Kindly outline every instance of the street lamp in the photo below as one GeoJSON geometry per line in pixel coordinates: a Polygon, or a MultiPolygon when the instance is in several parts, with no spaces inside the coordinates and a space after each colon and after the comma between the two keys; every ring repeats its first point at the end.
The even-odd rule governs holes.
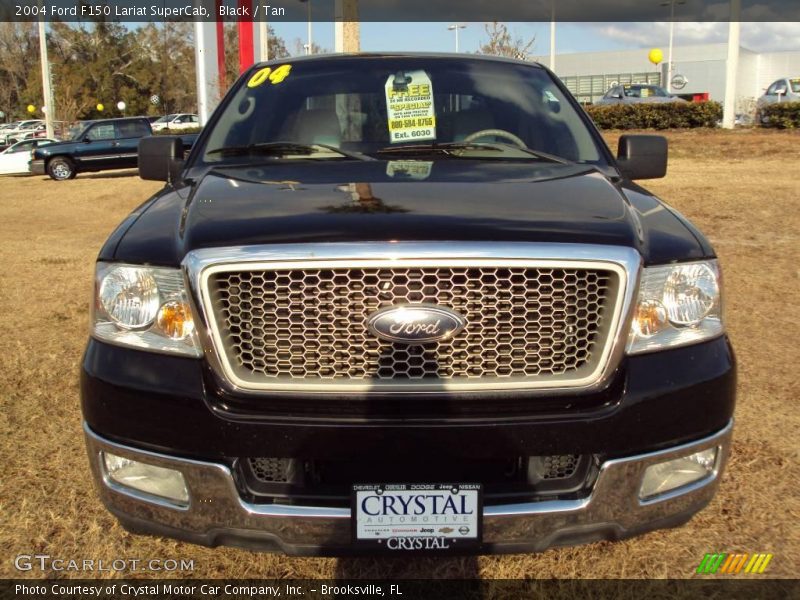
{"type": "Polygon", "coordinates": [[[459,29],[465,29],[467,26],[463,24],[455,24],[448,26],[448,30],[455,31],[455,52],[458,53],[459,51],[459,29]]]}
{"type": "Polygon", "coordinates": [[[669,6],[670,8],[670,20],[669,39],[666,89],[668,93],[671,93],[672,65],[673,42],[674,26],[674,11],[675,5],[685,5],[687,0],[669,0],[660,4],[664,7],[669,6]]]}

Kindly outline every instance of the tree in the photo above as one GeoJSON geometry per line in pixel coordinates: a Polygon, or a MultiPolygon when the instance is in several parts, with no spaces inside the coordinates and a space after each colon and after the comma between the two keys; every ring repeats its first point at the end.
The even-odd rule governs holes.
{"type": "Polygon", "coordinates": [[[39,68],[39,59],[38,36],[35,23],[25,23],[3,22],[0,26],[0,109],[6,113],[9,120],[24,118],[29,116],[25,109],[28,104],[36,105],[37,113],[42,104],[42,96],[31,89],[30,81],[42,79],[37,72],[39,68]]]}
{"type": "Polygon", "coordinates": [[[54,23],[50,37],[52,74],[57,117],[62,120],[72,120],[76,118],[100,118],[119,115],[116,108],[117,101],[124,101],[129,105],[128,114],[136,114],[144,108],[144,101],[141,97],[146,91],[147,83],[138,79],[134,74],[142,58],[141,49],[137,44],[136,33],[119,24],[99,21],[89,25],[72,26],[62,23],[54,23]],[[97,104],[103,104],[106,108],[102,112],[96,109],[97,104]]]}
{"type": "Polygon", "coordinates": [[[137,106],[136,114],[161,114],[179,112],[195,112],[196,106],[194,48],[194,28],[190,22],[166,22],[158,25],[150,24],[137,31],[136,39],[138,60],[133,64],[126,74],[129,82],[135,85],[140,91],[132,106],[137,106]],[[149,97],[157,95],[160,101],[157,106],[149,102],[149,97]]]}
{"type": "MultiPolygon", "coordinates": [[[[134,30],[119,24],[98,20],[90,23],[71,24],[60,22],[51,22],[48,43],[56,120],[72,122],[76,120],[121,116],[116,103],[124,101],[126,115],[161,114],[169,112],[195,112],[197,106],[194,52],[194,27],[188,22],[151,23],[134,30]],[[156,94],[161,101],[154,106],[149,99],[156,94]],[[104,111],[97,111],[98,102],[104,105],[104,111]]],[[[26,106],[33,103],[37,110],[32,116],[42,116],[38,109],[43,105],[39,59],[39,41],[35,23],[0,23],[0,108],[13,120],[28,117],[26,106]]],[[[226,24],[226,62],[229,86],[238,76],[238,52],[236,24],[226,24]]],[[[288,57],[284,41],[269,28],[270,56],[276,58],[288,57]]]]}
{"type": "Polygon", "coordinates": [[[480,46],[478,53],[527,60],[535,43],[535,36],[526,42],[521,38],[512,39],[507,27],[504,23],[494,22],[485,24],[485,31],[489,37],[489,41],[480,46]]]}

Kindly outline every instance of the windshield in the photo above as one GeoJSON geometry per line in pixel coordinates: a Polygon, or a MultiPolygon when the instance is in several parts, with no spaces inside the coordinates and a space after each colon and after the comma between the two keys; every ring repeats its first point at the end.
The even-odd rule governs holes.
{"type": "Polygon", "coordinates": [[[406,145],[417,156],[428,148],[435,149],[430,159],[473,158],[484,160],[541,160],[547,154],[573,162],[606,164],[598,143],[575,108],[545,71],[537,66],[463,58],[395,57],[336,58],[255,67],[240,83],[204,143],[200,159],[203,164],[254,162],[282,159],[344,159],[335,149],[381,158],[387,153],[402,154],[406,145]],[[299,143],[313,147],[310,151],[290,153],[299,143]],[[296,146],[274,146],[274,142],[289,142],[296,146]],[[446,153],[435,145],[451,144],[446,153]]]}
{"type": "Polygon", "coordinates": [[[633,85],[622,86],[626,97],[644,98],[649,97],[666,97],[670,95],[662,88],[657,86],[633,85]]]}
{"type": "Polygon", "coordinates": [[[154,121],[154,123],[166,123],[172,121],[177,115],[173,114],[169,115],[163,116],[154,121]]]}
{"type": "Polygon", "coordinates": [[[81,121],[70,126],[68,130],[68,140],[78,140],[93,121],[81,121]]]}
{"type": "Polygon", "coordinates": [[[800,93],[800,78],[795,78],[790,80],[791,89],[793,93],[800,93]]]}

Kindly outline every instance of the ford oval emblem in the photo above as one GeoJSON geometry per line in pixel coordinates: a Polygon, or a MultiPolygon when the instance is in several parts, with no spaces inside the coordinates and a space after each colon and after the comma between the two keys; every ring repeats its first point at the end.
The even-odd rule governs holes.
{"type": "Polygon", "coordinates": [[[367,320],[367,327],[373,334],[382,339],[393,342],[408,344],[419,344],[442,341],[452,338],[466,326],[466,320],[458,313],[450,309],[434,305],[415,304],[407,305],[391,306],[380,310],[370,315],[367,320]]]}

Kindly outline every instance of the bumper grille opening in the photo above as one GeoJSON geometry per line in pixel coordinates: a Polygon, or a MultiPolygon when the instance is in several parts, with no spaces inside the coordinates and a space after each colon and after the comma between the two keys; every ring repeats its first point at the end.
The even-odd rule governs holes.
{"type": "Polygon", "coordinates": [[[595,461],[591,455],[555,455],[485,459],[434,458],[425,461],[411,460],[302,460],[265,457],[249,458],[239,461],[240,487],[249,501],[264,503],[280,503],[337,506],[348,506],[351,486],[360,483],[481,483],[484,488],[485,502],[489,504],[509,501],[539,499],[579,495],[590,487],[595,473],[595,461]]]}
{"type": "Polygon", "coordinates": [[[270,457],[262,457],[258,458],[249,458],[248,462],[254,478],[258,481],[264,483],[286,483],[291,481],[294,470],[295,462],[290,459],[270,457]]]}
{"type": "Polygon", "coordinates": [[[221,350],[236,377],[245,385],[314,384],[335,389],[338,383],[359,383],[371,389],[393,384],[447,384],[457,390],[458,384],[499,381],[550,381],[562,383],[587,377],[597,370],[607,344],[619,286],[618,273],[600,268],[474,267],[251,269],[243,267],[211,273],[207,282],[212,314],[219,334],[221,350]],[[454,310],[467,320],[465,329],[449,340],[419,345],[406,345],[382,341],[370,333],[365,322],[378,309],[405,304],[434,304],[454,310]]]}
{"type": "Polygon", "coordinates": [[[541,460],[541,468],[542,478],[546,480],[570,478],[574,474],[578,466],[579,455],[554,455],[542,457],[532,457],[541,460]]]}

